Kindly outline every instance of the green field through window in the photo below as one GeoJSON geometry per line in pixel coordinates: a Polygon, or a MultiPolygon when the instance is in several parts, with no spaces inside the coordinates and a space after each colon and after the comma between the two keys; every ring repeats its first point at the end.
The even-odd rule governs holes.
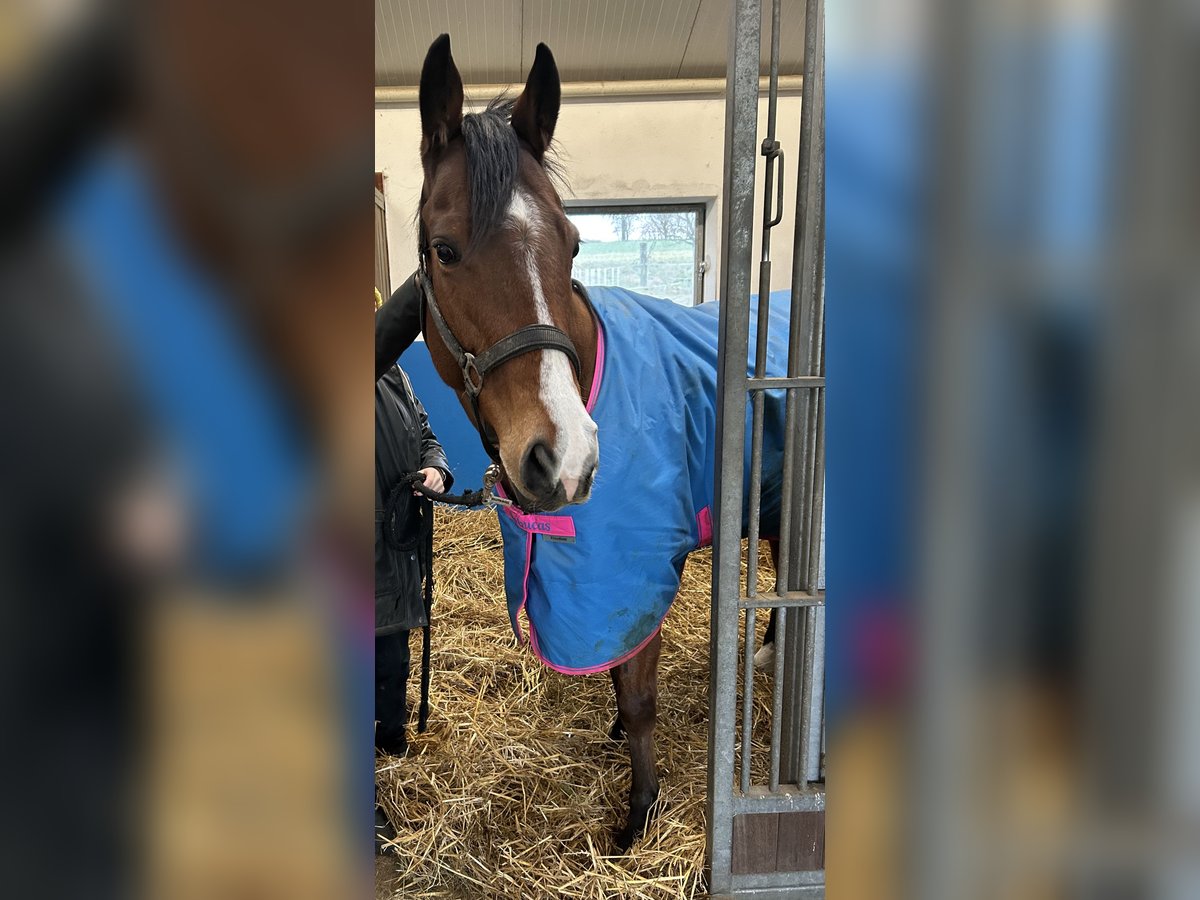
{"type": "Polygon", "coordinates": [[[587,286],[614,285],[689,306],[700,301],[699,262],[702,257],[703,208],[689,205],[676,208],[656,207],[648,211],[636,207],[596,210],[568,210],[569,217],[579,230],[581,237],[580,251],[574,262],[573,276],[587,286]]]}

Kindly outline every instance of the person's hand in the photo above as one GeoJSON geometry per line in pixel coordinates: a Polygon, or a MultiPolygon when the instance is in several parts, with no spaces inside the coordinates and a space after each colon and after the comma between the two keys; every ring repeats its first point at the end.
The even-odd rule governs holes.
{"type": "MultiPolygon", "coordinates": [[[[427,467],[419,470],[424,477],[424,485],[428,488],[439,493],[443,492],[445,487],[442,473],[437,467],[427,467]]],[[[414,490],[414,495],[421,496],[419,491],[414,490]]]]}

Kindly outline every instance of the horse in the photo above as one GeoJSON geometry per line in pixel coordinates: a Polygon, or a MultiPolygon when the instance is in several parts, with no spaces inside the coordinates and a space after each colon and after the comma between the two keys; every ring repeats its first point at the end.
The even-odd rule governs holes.
{"type": "MultiPolygon", "coordinates": [[[[554,56],[539,43],[523,90],[514,101],[496,100],[481,112],[464,114],[463,82],[451,54],[448,34],[431,44],[422,68],[419,91],[423,180],[417,219],[421,320],[430,357],[441,379],[454,390],[500,473],[501,523],[510,619],[518,639],[524,638],[518,616],[525,611],[531,648],[550,668],[570,674],[610,672],[618,711],[610,736],[627,738],[632,774],[627,817],[614,839],[626,851],[643,831],[659,792],[654,743],[662,620],[674,598],[687,554],[711,540],[715,441],[717,303],[688,309],[614,288],[585,288],[570,277],[580,238],[555,188],[557,167],[549,152],[560,110],[561,84],[554,56]],[[601,471],[599,421],[604,423],[605,468],[601,471]]],[[[771,395],[763,467],[764,522],[781,492],[782,396],[771,395]]],[[[769,358],[777,370],[786,358],[786,324],[774,328],[769,358]]]]}

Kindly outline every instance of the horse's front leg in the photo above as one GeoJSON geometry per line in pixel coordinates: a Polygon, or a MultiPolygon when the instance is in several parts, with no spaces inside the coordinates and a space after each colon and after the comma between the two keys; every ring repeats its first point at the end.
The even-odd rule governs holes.
{"type": "MultiPolygon", "coordinates": [[[[771,608],[768,626],[764,635],[762,647],[757,651],[754,657],[754,664],[756,669],[773,669],[775,654],[775,639],[778,608],[771,608]]],[[[774,571],[779,572],[779,539],[767,539],[774,571]]]]}
{"type": "Polygon", "coordinates": [[[616,843],[621,850],[627,850],[643,831],[649,812],[659,793],[653,735],[656,722],[657,704],[657,669],[661,644],[661,631],[634,658],[611,670],[618,710],[619,722],[628,739],[632,770],[629,817],[626,826],[616,834],[616,843]]]}

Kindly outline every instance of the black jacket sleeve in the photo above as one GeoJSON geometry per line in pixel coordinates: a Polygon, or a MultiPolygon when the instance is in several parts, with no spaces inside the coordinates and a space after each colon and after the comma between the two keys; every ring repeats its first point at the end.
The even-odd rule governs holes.
{"type": "Polygon", "coordinates": [[[421,402],[412,390],[411,384],[405,374],[405,378],[418,419],[421,437],[421,468],[436,467],[442,471],[445,484],[444,491],[448,491],[452,485],[453,479],[444,450],[430,426],[427,413],[421,402]]]}
{"type": "Polygon", "coordinates": [[[376,380],[382,377],[408,348],[421,332],[421,306],[415,273],[404,281],[376,313],[375,333],[376,345],[376,380]]]}

